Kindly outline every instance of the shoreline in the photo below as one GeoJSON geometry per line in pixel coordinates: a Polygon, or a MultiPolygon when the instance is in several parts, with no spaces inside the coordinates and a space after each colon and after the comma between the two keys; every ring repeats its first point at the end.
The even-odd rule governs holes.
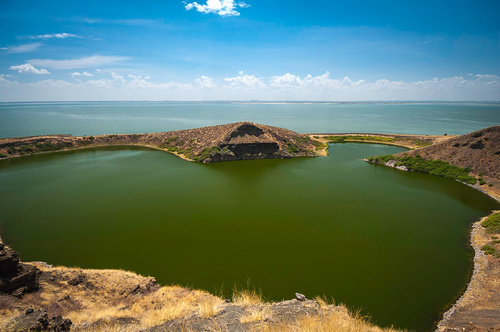
{"type": "MultiPolygon", "coordinates": [[[[487,242],[486,237],[485,230],[481,225],[482,221],[498,211],[491,211],[491,213],[477,220],[471,224],[471,229],[469,233],[469,244],[474,251],[473,265],[472,270],[471,277],[464,292],[460,295],[442,315],[442,317],[437,323],[435,332],[443,332],[453,330],[458,331],[458,327],[450,327],[449,324],[454,320],[461,320],[461,317],[455,317],[461,314],[460,310],[473,306],[476,302],[480,301],[484,293],[500,293],[500,289],[486,289],[485,282],[491,274],[496,275],[488,268],[491,260],[496,259],[490,255],[486,255],[480,248],[487,242]]],[[[476,190],[477,190],[500,203],[500,194],[494,191],[488,191],[478,186],[465,183],[455,180],[476,190]]],[[[399,168],[393,163],[387,163],[383,164],[375,163],[380,165],[394,168],[406,172],[409,170],[399,168]]],[[[471,321],[466,324],[473,324],[471,321]]],[[[365,159],[366,162],[373,163],[365,159]]]]}

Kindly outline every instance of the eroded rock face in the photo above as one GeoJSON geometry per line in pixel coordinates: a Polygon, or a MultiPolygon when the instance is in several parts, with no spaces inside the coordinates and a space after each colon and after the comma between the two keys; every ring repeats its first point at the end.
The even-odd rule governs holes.
{"type": "Polygon", "coordinates": [[[19,297],[28,292],[38,289],[39,270],[35,267],[30,265],[20,263],[18,255],[13,249],[0,243],[0,293],[13,295],[19,297]]]}
{"type": "Polygon", "coordinates": [[[39,311],[32,311],[28,312],[13,319],[7,328],[7,331],[17,332],[24,331],[58,331],[56,332],[70,331],[71,326],[72,324],[71,320],[62,318],[61,316],[53,317],[49,319],[46,311],[37,310],[39,311]]]}

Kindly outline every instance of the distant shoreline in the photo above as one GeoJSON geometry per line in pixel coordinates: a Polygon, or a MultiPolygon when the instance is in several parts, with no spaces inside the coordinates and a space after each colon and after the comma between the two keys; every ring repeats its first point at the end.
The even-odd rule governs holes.
{"type": "Polygon", "coordinates": [[[500,105],[500,101],[448,101],[444,100],[440,101],[418,101],[414,100],[388,101],[380,100],[382,101],[336,101],[290,101],[240,100],[208,100],[204,101],[172,100],[99,100],[92,101],[74,100],[66,100],[64,101],[0,101],[0,105],[5,104],[54,104],[77,103],[148,103],[181,104],[254,104],[271,105],[275,104],[280,105],[303,105],[317,104],[320,105],[427,105],[438,104],[445,105],[500,105]]]}

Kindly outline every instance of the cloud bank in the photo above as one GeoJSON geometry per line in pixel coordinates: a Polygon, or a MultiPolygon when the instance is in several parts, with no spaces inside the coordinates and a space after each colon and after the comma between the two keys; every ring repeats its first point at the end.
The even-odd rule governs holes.
{"type": "MultiPolygon", "coordinates": [[[[259,77],[241,72],[236,76],[216,79],[203,75],[190,82],[155,81],[149,76],[131,74],[125,75],[114,72],[108,73],[98,72],[99,79],[94,78],[90,72],[72,72],[73,81],[47,79],[30,83],[21,83],[12,79],[6,75],[0,75],[0,101],[48,101],[81,100],[253,100],[280,101],[375,101],[379,100],[472,101],[500,101],[500,77],[492,74],[473,74],[443,78],[439,78],[410,82],[381,79],[373,81],[361,80],[353,80],[347,76],[342,78],[332,78],[329,72],[317,76],[307,75],[302,77],[291,73],[266,77],[259,77]]],[[[48,74],[48,70],[35,68],[31,63],[17,66],[11,66],[10,70],[16,70],[20,73],[48,74]]]]}
{"type": "Polygon", "coordinates": [[[215,13],[221,16],[240,16],[240,13],[235,9],[240,8],[246,8],[251,6],[243,2],[234,3],[234,0],[207,0],[206,4],[203,5],[195,2],[188,3],[184,2],[186,10],[194,9],[199,12],[207,14],[210,13],[215,13]]]}

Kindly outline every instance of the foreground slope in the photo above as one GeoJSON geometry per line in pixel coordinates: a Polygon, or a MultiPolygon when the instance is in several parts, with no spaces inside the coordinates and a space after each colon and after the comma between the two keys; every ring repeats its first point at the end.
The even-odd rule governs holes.
{"type": "MultiPolygon", "coordinates": [[[[349,312],[345,307],[329,304],[322,299],[308,300],[300,294],[295,295],[297,299],[275,303],[264,302],[258,292],[247,290],[236,291],[231,300],[226,300],[203,291],[194,290],[177,286],[161,286],[156,283],[155,279],[120,270],[94,270],[51,266],[40,262],[24,264],[37,271],[36,288],[23,289],[17,292],[0,293],[0,331],[69,331],[234,331],[350,331],[354,332],[371,331],[396,331],[376,327],[357,315],[349,312]]],[[[10,252],[14,252],[11,248],[4,246],[10,252]]]]}

